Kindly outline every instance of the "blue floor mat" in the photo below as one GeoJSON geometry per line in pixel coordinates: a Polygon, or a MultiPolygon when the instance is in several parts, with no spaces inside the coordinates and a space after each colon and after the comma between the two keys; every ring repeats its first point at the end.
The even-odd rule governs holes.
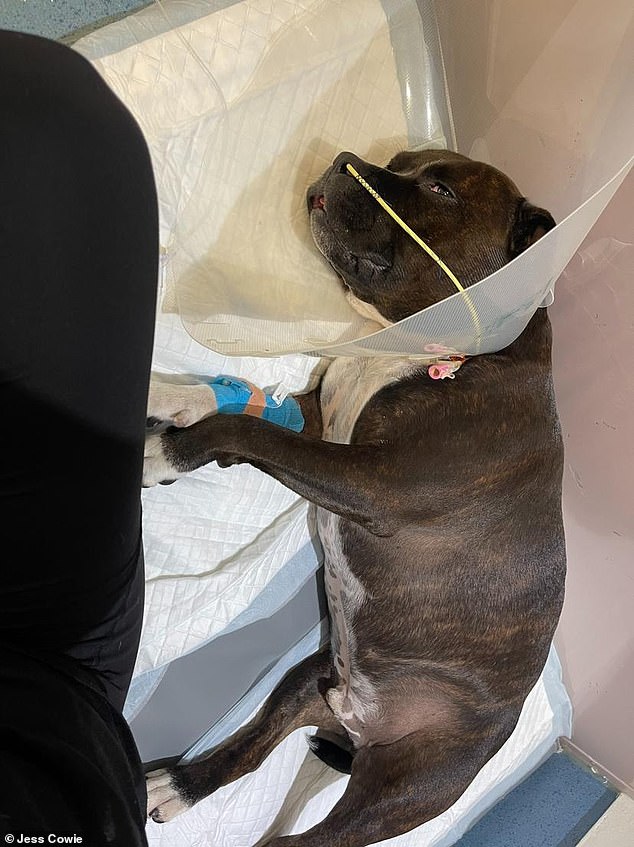
{"type": "Polygon", "coordinates": [[[52,39],[60,39],[70,34],[108,19],[119,16],[147,5],[150,0],[73,0],[27,0],[19,0],[13,3],[0,3],[0,29],[7,29],[39,35],[52,39]]]}
{"type": "Polygon", "coordinates": [[[455,847],[574,847],[614,801],[619,793],[563,753],[555,753],[538,769],[504,798],[457,842],[455,847]]]}

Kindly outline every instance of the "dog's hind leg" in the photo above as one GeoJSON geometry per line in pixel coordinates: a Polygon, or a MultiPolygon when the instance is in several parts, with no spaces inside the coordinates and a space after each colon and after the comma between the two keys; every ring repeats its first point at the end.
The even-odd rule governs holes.
{"type": "Polygon", "coordinates": [[[273,838],[265,847],[364,847],[405,833],[442,813],[460,797],[489,757],[501,745],[479,742],[470,750],[458,736],[449,739],[430,736],[429,730],[412,733],[389,745],[378,745],[359,749],[354,757],[351,776],[344,794],[324,820],[302,834],[273,838]]]}
{"type": "Polygon", "coordinates": [[[297,728],[316,725],[329,732],[342,732],[340,725],[330,710],[320,692],[328,684],[331,674],[330,649],[324,649],[306,659],[289,672],[274,690],[256,717],[218,747],[204,759],[192,763],[152,772],[147,775],[148,803],[148,815],[160,823],[169,820],[219,788],[256,769],[279,742],[297,728]]]}

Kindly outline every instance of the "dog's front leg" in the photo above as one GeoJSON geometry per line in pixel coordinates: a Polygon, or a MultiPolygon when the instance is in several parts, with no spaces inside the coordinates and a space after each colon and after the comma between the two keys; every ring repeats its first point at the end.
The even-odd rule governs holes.
{"type": "Polygon", "coordinates": [[[174,480],[214,460],[223,467],[246,462],[265,472],[316,505],[356,522],[377,535],[392,535],[398,528],[398,507],[392,502],[398,470],[385,445],[352,445],[333,443],[293,432],[255,418],[237,415],[210,417],[184,429],[172,429],[147,439],[143,483],[145,487],[174,480]]]}

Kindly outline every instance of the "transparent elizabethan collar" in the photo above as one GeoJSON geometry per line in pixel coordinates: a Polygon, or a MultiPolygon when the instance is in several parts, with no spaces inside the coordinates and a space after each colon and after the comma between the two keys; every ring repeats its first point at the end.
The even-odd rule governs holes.
{"type": "MultiPolygon", "coordinates": [[[[236,58],[254,65],[238,89],[232,79],[215,79],[225,93],[226,109],[217,115],[215,132],[209,135],[195,191],[176,222],[168,274],[183,324],[196,340],[222,353],[256,355],[304,351],[363,337],[379,326],[351,309],[336,274],[317,251],[311,238],[306,203],[306,188],[328,167],[341,148],[352,149],[369,159],[383,161],[413,142],[446,145],[441,125],[430,96],[428,64],[420,19],[415,5],[407,0],[390,1],[390,24],[379,0],[296,3],[292,17],[288,17],[289,4],[272,1],[256,63],[236,58]],[[416,53],[408,57],[417,73],[409,72],[405,88],[394,57],[394,43],[418,33],[416,53]],[[409,120],[403,94],[411,97],[413,87],[430,102],[414,120],[409,120]],[[277,7],[285,17],[275,23],[277,7]]],[[[249,22],[257,3],[248,0],[218,13],[226,20],[249,22]]]]}
{"type": "Polygon", "coordinates": [[[404,354],[426,358],[433,354],[439,342],[451,351],[471,355],[487,353],[503,349],[519,336],[538,307],[550,305],[555,282],[631,167],[631,160],[599,191],[539,241],[505,267],[461,293],[459,292],[398,323],[355,342],[329,348],[327,355],[399,355],[404,354]],[[474,310],[479,318],[474,322],[474,310]]]}
{"type": "MultiPolygon", "coordinates": [[[[315,352],[330,355],[426,355],[429,344],[473,354],[502,348],[518,336],[536,309],[551,297],[555,281],[631,166],[633,120],[627,61],[634,52],[631,2],[613,0],[608,14],[591,0],[570,0],[554,9],[548,0],[534,0],[528,29],[521,0],[472,0],[468,3],[425,0],[268,0],[158,2],[128,19],[128,46],[112,56],[89,56],[140,121],[152,152],[161,201],[161,237],[166,269],[164,311],[177,311],[190,335],[202,344],[228,355],[276,355],[289,352],[315,352]],[[549,209],[561,223],[525,254],[468,291],[478,314],[478,332],[464,296],[459,293],[385,330],[350,309],[337,277],[311,243],[304,191],[343,148],[380,165],[401,148],[457,146],[459,150],[503,169],[532,201],[549,209]]],[[[452,256],[441,256],[450,268],[452,256]]]]}

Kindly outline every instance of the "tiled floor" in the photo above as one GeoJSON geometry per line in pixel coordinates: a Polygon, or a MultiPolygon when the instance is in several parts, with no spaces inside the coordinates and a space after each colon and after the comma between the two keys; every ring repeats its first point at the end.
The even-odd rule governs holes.
{"type": "MultiPolygon", "coordinates": [[[[456,847],[578,847],[634,847],[634,801],[616,792],[564,753],[553,755],[533,774],[499,803],[458,842],[456,847]]],[[[71,39],[79,33],[147,5],[152,0],[16,0],[16,3],[0,3],[0,28],[13,29],[63,40],[71,39]]]]}
{"type": "Polygon", "coordinates": [[[632,847],[634,843],[634,800],[624,795],[620,795],[613,804],[579,843],[579,847],[632,847]]]}

